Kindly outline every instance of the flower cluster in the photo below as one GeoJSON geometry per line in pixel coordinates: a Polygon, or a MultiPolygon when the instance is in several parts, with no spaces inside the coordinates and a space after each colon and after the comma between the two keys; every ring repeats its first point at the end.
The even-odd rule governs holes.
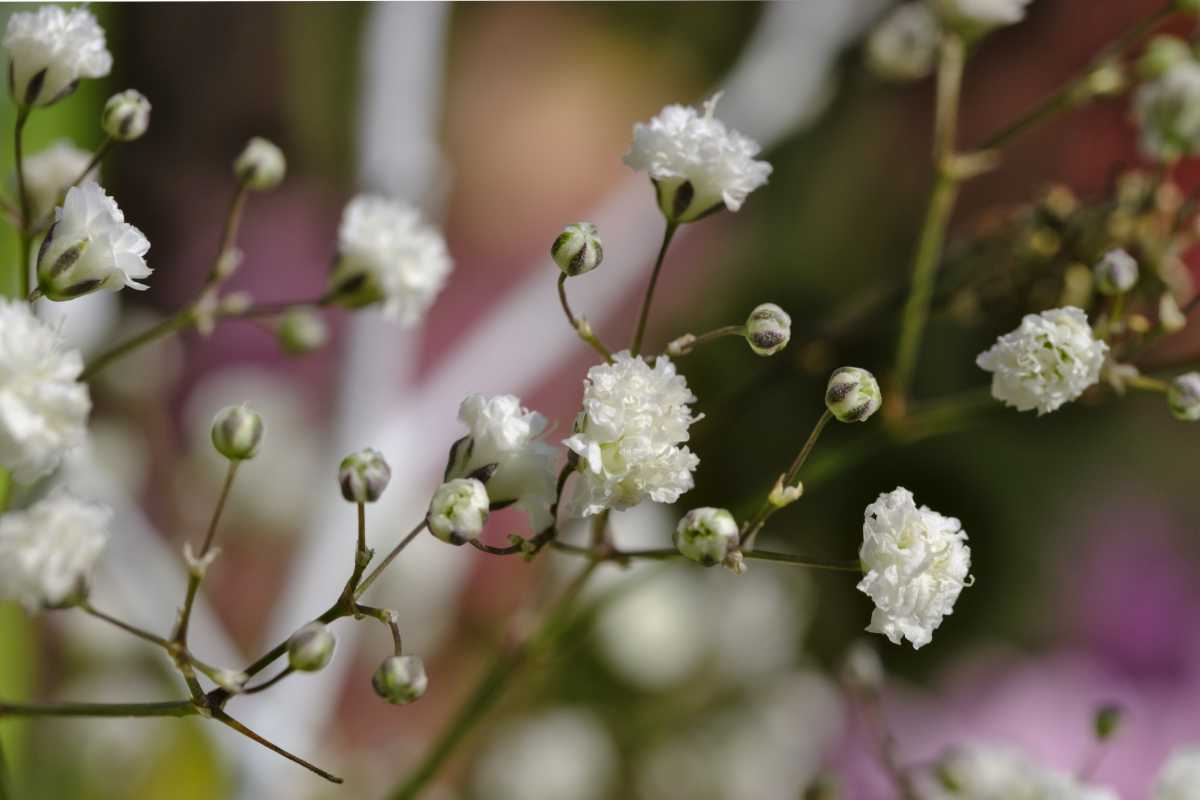
{"type": "Polygon", "coordinates": [[[35,12],[21,12],[10,15],[3,43],[10,61],[10,85],[14,100],[22,106],[49,105],[72,91],[80,79],[101,77],[108,74],[112,66],[112,56],[107,50],[104,31],[89,10],[81,8],[65,10],[57,6],[42,6],[35,12]]]}
{"type": "Polygon", "coordinates": [[[1154,79],[1142,85],[1135,95],[1133,110],[1140,132],[1140,147],[1144,155],[1154,160],[1167,163],[1173,162],[1186,155],[1193,155],[1200,152],[1200,64],[1188,53],[1186,57],[1173,63],[1154,79]]]}
{"type": "Polygon", "coordinates": [[[61,201],[64,191],[77,180],[96,180],[95,168],[85,174],[92,158],[89,153],[76,147],[69,140],[61,140],[45,149],[25,157],[23,162],[25,183],[32,216],[38,220],[49,217],[61,201]]]}
{"type": "Polygon", "coordinates": [[[970,744],[954,748],[939,759],[928,782],[929,786],[921,796],[925,800],[1015,800],[1019,798],[1069,800],[1117,800],[1117,794],[1109,789],[1086,784],[1068,773],[1056,770],[1036,762],[1016,750],[994,745],[970,744]]]}

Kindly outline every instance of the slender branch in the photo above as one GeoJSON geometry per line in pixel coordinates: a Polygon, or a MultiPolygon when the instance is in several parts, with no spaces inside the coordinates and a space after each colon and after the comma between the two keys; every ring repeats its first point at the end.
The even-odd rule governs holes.
{"type": "Polygon", "coordinates": [[[339,784],[343,783],[343,779],[320,768],[265,738],[229,715],[222,710],[218,710],[213,713],[213,718],[259,744],[308,770],[332,783],[339,784]]]}
{"type": "Polygon", "coordinates": [[[354,598],[361,597],[374,582],[391,563],[419,534],[427,526],[427,520],[423,519],[415,528],[410,531],[390,553],[385,557],[367,577],[360,582],[354,592],[354,598]]]}
{"type": "MultiPolygon", "coordinates": [[[[794,487],[801,469],[811,454],[824,429],[834,416],[827,408],[816,423],[801,449],[779,483],[785,487],[794,487]]],[[[745,555],[752,549],[756,538],[766,521],[777,508],[771,503],[770,494],[772,490],[768,490],[768,495],[753,517],[744,524],[741,544],[745,555]]]]}
{"type": "Polygon", "coordinates": [[[568,276],[564,273],[560,273],[557,283],[558,294],[561,306],[571,326],[580,338],[594,348],[608,362],[612,361],[611,351],[604,345],[594,333],[586,320],[578,318],[573,314],[568,302],[565,289],[565,284],[568,276]]]}
{"type": "Polygon", "coordinates": [[[669,344],[667,348],[667,355],[674,357],[686,356],[702,345],[723,337],[732,336],[744,337],[746,333],[746,326],[741,324],[723,326],[709,331],[700,335],[686,334],[678,338],[669,344]]]}
{"type": "Polygon", "coordinates": [[[97,609],[85,600],[78,605],[79,609],[92,616],[118,628],[138,638],[168,650],[172,650],[172,643],[165,638],[126,622],[97,609]]]}
{"type": "MultiPolygon", "coordinates": [[[[203,562],[210,552],[218,525],[223,512],[241,460],[230,459],[228,469],[223,483],[200,550],[196,557],[199,562],[203,562]]],[[[193,567],[189,565],[189,577],[185,600],[174,639],[181,647],[186,648],[189,624],[192,611],[199,588],[204,576],[204,567],[193,567]]]]}
{"type": "Polygon", "coordinates": [[[24,130],[31,110],[29,106],[23,105],[18,108],[15,121],[14,140],[15,165],[20,212],[19,239],[19,260],[17,264],[17,297],[27,297],[30,291],[31,213],[29,194],[24,169],[23,142],[24,130]]]}
{"type": "Polygon", "coordinates": [[[0,719],[22,717],[105,717],[184,717],[197,715],[199,710],[190,699],[175,701],[140,703],[78,703],[32,704],[0,703],[0,719]]]}
{"type": "Polygon", "coordinates": [[[370,617],[379,621],[389,629],[393,641],[394,655],[402,655],[402,639],[396,615],[393,611],[385,609],[355,603],[354,614],[370,617]]]}
{"type": "Polygon", "coordinates": [[[293,668],[289,665],[271,678],[258,685],[243,690],[241,694],[255,694],[261,692],[270,688],[290,675],[294,672],[293,668]]]}
{"type": "Polygon", "coordinates": [[[640,352],[657,282],[664,261],[665,255],[678,226],[677,222],[667,221],[663,238],[650,278],[639,314],[637,325],[630,349],[632,355],[637,356],[640,352]]]}
{"type": "Polygon", "coordinates": [[[103,159],[111,150],[115,143],[111,137],[107,137],[97,148],[94,152],[87,165],[71,183],[65,188],[69,189],[77,186],[84,181],[87,176],[98,166],[103,159]]]}
{"type": "Polygon", "coordinates": [[[10,791],[9,785],[10,781],[8,763],[6,758],[2,739],[0,741],[0,800],[12,800],[13,796],[10,791]]]}
{"type": "Polygon", "coordinates": [[[112,363],[132,352],[159,339],[188,327],[195,322],[196,316],[193,308],[190,306],[177,312],[139,334],[117,344],[96,356],[88,363],[79,379],[86,382],[112,363]]]}

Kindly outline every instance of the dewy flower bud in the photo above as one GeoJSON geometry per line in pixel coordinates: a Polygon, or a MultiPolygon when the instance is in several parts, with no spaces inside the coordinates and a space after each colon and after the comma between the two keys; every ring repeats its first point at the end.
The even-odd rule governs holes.
{"type": "Polygon", "coordinates": [[[1184,61],[1191,60],[1192,56],[1190,48],[1186,42],[1178,37],[1169,35],[1160,35],[1153,38],[1147,45],[1142,56],[1137,60],[1136,68],[1138,76],[1146,80],[1154,80],[1166,73],[1173,66],[1184,61]]]}
{"type": "Polygon", "coordinates": [[[263,422],[259,414],[244,405],[226,407],[218,412],[214,419],[211,431],[211,439],[216,450],[222,455],[231,460],[244,460],[252,458],[256,455],[264,432],[263,422]]]}
{"type": "Polygon", "coordinates": [[[390,483],[391,470],[382,454],[374,448],[366,448],[344,457],[339,467],[338,478],[343,496],[347,501],[357,503],[376,502],[390,483]]]}
{"type": "Polygon", "coordinates": [[[289,311],[280,320],[277,335],[280,346],[285,352],[295,355],[305,354],[320,349],[327,343],[329,336],[328,326],[318,313],[310,309],[297,308],[289,311]]]}
{"type": "Polygon", "coordinates": [[[473,478],[460,478],[445,482],[437,490],[432,499],[428,514],[428,524],[431,531],[436,537],[454,545],[461,545],[478,538],[488,517],[490,503],[488,494],[482,482],[473,478]]]}
{"type": "Polygon", "coordinates": [[[331,661],[336,645],[336,639],[327,626],[319,622],[312,622],[297,630],[289,639],[287,645],[289,664],[294,671],[315,672],[324,668],[331,661]]]}
{"type": "Polygon", "coordinates": [[[863,422],[878,410],[881,404],[881,392],[875,377],[867,370],[855,367],[843,367],[834,371],[827,386],[826,405],[829,411],[841,422],[863,422]]]}
{"type": "Polygon", "coordinates": [[[770,303],[765,303],[756,307],[751,313],[746,323],[746,337],[753,352],[761,356],[771,356],[786,347],[790,339],[791,318],[780,306],[770,303]]]}
{"type": "Polygon", "coordinates": [[[589,222],[581,222],[567,225],[551,246],[551,254],[556,263],[565,274],[572,277],[586,273],[598,267],[603,259],[603,250],[596,226],[589,222]]]}
{"type": "Polygon", "coordinates": [[[1174,416],[1180,420],[1190,422],[1200,421],[1200,372],[1190,372],[1176,377],[1170,382],[1167,395],[1168,404],[1174,416]]]}
{"type": "Polygon", "coordinates": [[[704,507],[690,510],[679,523],[674,535],[674,544],[683,556],[706,566],[711,566],[723,562],[732,550],[737,549],[739,537],[739,528],[732,514],[724,509],[704,507]]]}
{"type": "Polygon", "coordinates": [[[428,681],[422,660],[414,656],[391,656],[383,661],[372,677],[372,685],[377,695],[391,704],[407,704],[419,699],[426,691],[428,681]]]}
{"type": "Polygon", "coordinates": [[[1123,249],[1114,249],[1104,255],[1094,268],[1094,277],[1097,290],[1106,295],[1124,294],[1133,288],[1138,279],[1138,262],[1123,249]]]}
{"type": "Polygon", "coordinates": [[[149,126],[151,106],[147,98],[138,91],[131,89],[114,95],[106,102],[101,118],[101,127],[108,136],[117,141],[126,142],[135,140],[144,135],[149,126]]]}
{"type": "Polygon", "coordinates": [[[286,159],[280,148],[271,142],[260,137],[254,137],[247,144],[234,163],[234,173],[238,180],[247,188],[258,191],[266,190],[276,187],[286,175],[286,159]]]}

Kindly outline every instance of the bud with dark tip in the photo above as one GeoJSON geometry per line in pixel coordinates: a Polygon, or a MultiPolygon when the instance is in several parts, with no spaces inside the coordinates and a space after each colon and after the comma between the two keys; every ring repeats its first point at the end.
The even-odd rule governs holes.
{"type": "Polygon", "coordinates": [[[264,431],[264,426],[261,416],[243,404],[238,406],[229,406],[218,412],[214,419],[211,430],[211,440],[216,450],[222,455],[231,460],[238,461],[253,458],[257,453],[264,431]]]}
{"type": "Polygon", "coordinates": [[[324,668],[332,659],[336,646],[336,638],[326,625],[314,621],[297,630],[288,640],[287,647],[289,664],[294,671],[315,672],[324,668]]]}
{"type": "Polygon", "coordinates": [[[428,681],[422,660],[414,656],[390,656],[382,662],[372,677],[372,685],[377,695],[388,702],[399,705],[413,702],[423,696],[427,688],[428,681]]]}
{"type": "Polygon", "coordinates": [[[588,272],[599,266],[603,259],[603,248],[596,226],[589,222],[578,222],[566,226],[563,231],[555,240],[551,249],[551,254],[556,263],[567,276],[572,277],[588,272]]]}
{"type": "Polygon", "coordinates": [[[1106,295],[1114,295],[1123,294],[1129,291],[1136,285],[1138,278],[1138,262],[1128,253],[1122,249],[1114,249],[1105,254],[1094,267],[1094,277],[1097,290],[1106,295]]]}
{"type": "Polygon", "coordinates": [[[1167,400],[1172,413],[1178,420],[1190,422],[1200,421],[1200,372],[1190,372],[1178,376],[1170,382],[1167,394],[1167,400]]]}
{"type": "Polygon", "coordinates": [[[785,348],[790,340],[791,318],[778,304],[764,303],[754,309],[747,320],[745,335],[753,352],[761,356],[770,356],[785,348]]]}
{"type": "Polygon", "coordinates": [[[680,521],[673,536],[675,546],[683,556],[706,566],[712,566],[724,561],[729,554],[739,546],[739,528],[732,514],[724,509],[704,507],[690,510],[680,521]]]}
{"type": "Polygon", "coordinates": [[[865,421],[877,411],[881,404],[881,392],[877,381],[870,371],[855,367],[843,367],[834,371],[827,386],[826,401],[827,408],[839,421],[848,423],[865,421]]]}
{"type": "Polygon", "coordinates": [[[273,188],[282,181],[286,173],[286,159],[280,148],[271,142],[260,137],[254,137],[247,144],[235,161],[233,167],[235,176],[244,187],[252,190],[261,191],[273,188]]]}
{"type": "Polygon", "coordinates": [[[479,537],[487,520],[490,508],[490,500],[483,482],[475,478],[461,478],[450,480],[442,484],[433,495],[427,517],[429,529],[438,538],[453,545],[462,545],[479,537]]]}
{"type": "Polygon", "coordinates": [[[390,483],[391,470],[382,454],[374,448],[365,448],[345,457],[339,465],[338,478],[343,496],[347,501],[357,503],[376,502],[390,483]]]}
{"type": "Polygon", "coordinates": [[[127,142],[135,140],[144,135],[149,126],[151,106],[147,98],[138,91],[131,89],[114,95],[106,102],[101,119],[101,126],[107,135],[116,141],[127,142]]]}

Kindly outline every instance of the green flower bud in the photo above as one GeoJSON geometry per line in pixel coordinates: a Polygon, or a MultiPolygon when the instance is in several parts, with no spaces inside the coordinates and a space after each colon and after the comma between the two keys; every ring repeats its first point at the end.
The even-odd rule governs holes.
{"type": "Polygon", "coordinates": [[[288,639],[287,646],[289,664],[294,671],[315,672],[324,668],[332,659],[336,645],[336,639],[327,626],[319,622],[311,622],[298,630],[288,639]]]}
{"type": "Polygon", "coordinates": [[[551,254],[555,262],[566,275],[572,277],[586,273],[598,267],[603,259],[603,250],[596,226],[589,222],[581,222],[567,225],[551,246],[551,254]]]}
{"type": "Polygon", "coordinates": [[[1170,382],[1167,394],[1167,401],[1173,415],[1179,420],[1190,422],[1200,421],[1200,372],[1190,372],[1176,377],[1170,382]]]}
{"type": "Polygon", "coordinates": [[[747,320],[745,335],[753,352],[761,356],[771,356],[786,347],[790,339],[791,320],[789,315],[778,306],[772,303],[764,303],[754,309],[747,320]]]}
{"type": "Polygon", "coordinates": [[[338,479],[343,496],[347,501],[357,503],[368,503],[377,501],[390,482],[391,470],[383,456],[377,449],[366,448],[345,457],[339,466],[338,479]]]}
{"type": "Polygon", "coordinates": [[[235,161],[233,167],[235,176],[242,185],[251,190],[261,191],[273,188],[282,181],[286,173],[286,159],[279,147],[265,139],[256,136],[250,140],[235,161]]]}
{"type": "Polygon", "coordinates": [[[212,424],[211,439],[214,447],[222,455],[231,460],[246,460],[254,457],[259,447],[264,431],[264,425],[260,415],[244,405],[226,407],[217,413],[212,424]]]}
{"type": "Polygon", "coordinates": [[[1131,290],[1138,281],[1138,262],[1123,249],[1114,249],[1104,255],[1094,268],[1094,277],[1097,290],[1106,295],[1112,295],[1123,294],[1131,290]]]}
{"type": "Polygon", "coordinates": [[[490,510],[490,500],[483,482],[475,478],[459,478],[445,482],[437,490],[432,499],[427,517],[429,529],[438,538],[453,545],[461,545],[478,538],[482,531],[490,510]]]}
{"type": "Polygon", "coordinates": [[[151,106],[147,98],[138,91],[130,89],[113,95],[106,103],[102,113],[101,126],[105,133],[115,141],[128,142],[140,138],[148,129],[150,118],[151,106]]]}
{"type": "Polygon", "coordinates": [[[1174,65],[1192,58],[1191,50],[1187,42],[1177,37],[1169,35],[1160,35],[1154,37],[1147,45],[1141,57],[1137,60],[1136,67],[1137,73],[1142,79],[1153,80],[1163,75],[1174,65]]]}
{"type": "Polygon", "coordinates": [[[397,705],[410,703],[420,698],[425,693],[428,681],[422,660],[414,656],[391,656],[383,661],[372,677],[372,685],[377,695],[388,702],[397,705]]]}
{"type": "Polygon", "coordinates": [[[863,422],[878,410],[881,404],[881,392],[875,377],[867,370],[855,367],[843,367],[834,371],[828,384],[826,396],[826,407],[840,422],[863,422]]]}
{"type": "Polygon", "coordinates": [[[320,349],[327,343],[329,336],[328,326],[321,315],[311,309],[305,308],[294,308],[282,316],[277,329],[277,337],[281,348],[287,353],[294,355],[305,354],[320,349]]]}
{"type": "Polygon", "coordinates": [[[712,566],[724,561],[731,551],[736,550],[739,540],[739,529],[736,521],[730,512],[724,509],[703,507],[689,511],[679,523],[674,535],[674,544],[682,555],[705,566],[712,566]]]}

